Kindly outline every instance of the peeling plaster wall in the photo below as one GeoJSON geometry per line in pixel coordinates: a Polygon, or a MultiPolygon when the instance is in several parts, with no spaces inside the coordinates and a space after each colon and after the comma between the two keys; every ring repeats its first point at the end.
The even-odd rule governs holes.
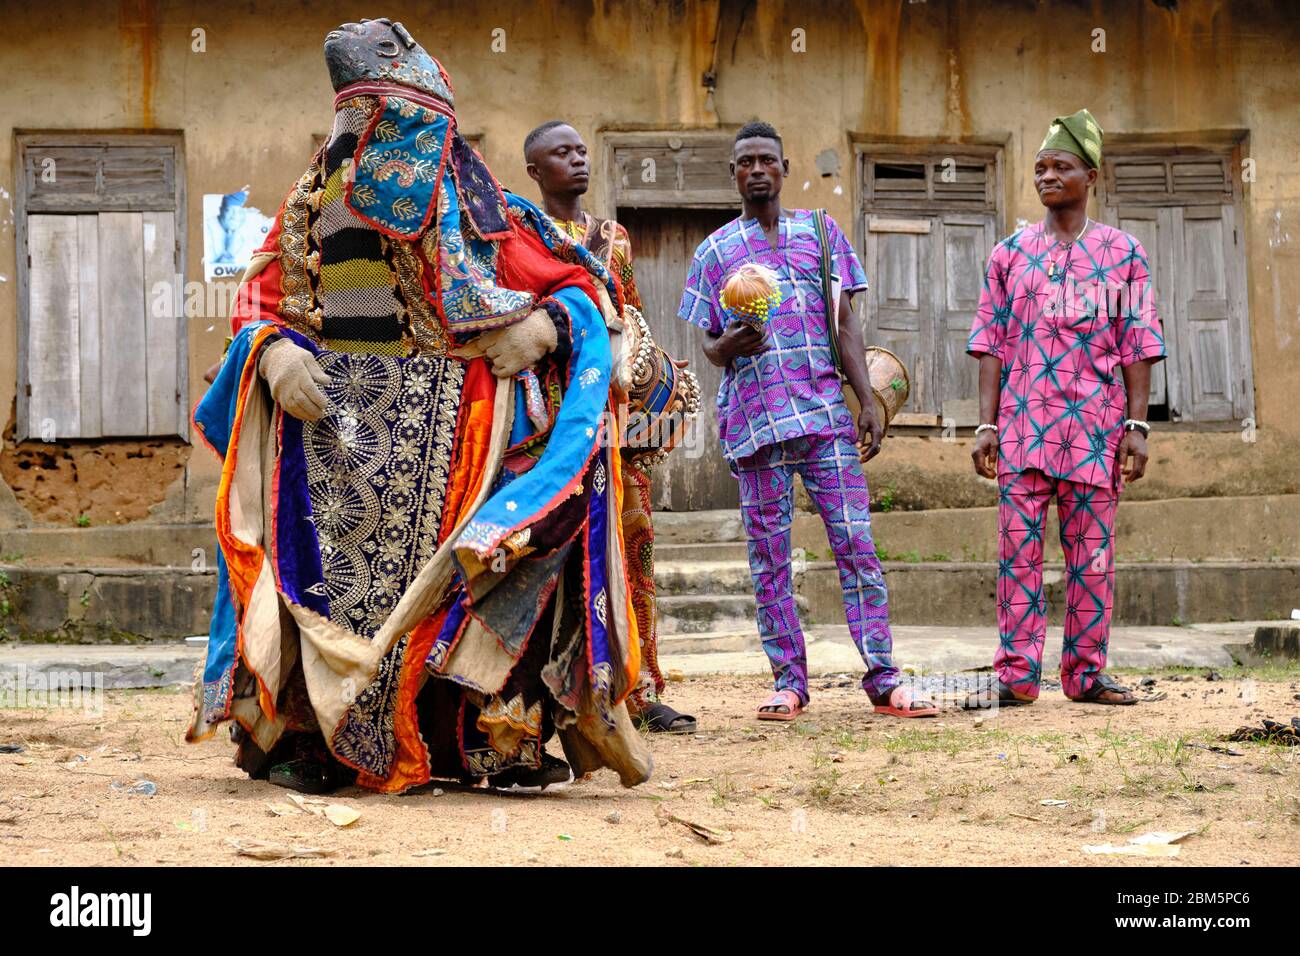
{"type": "MultiPolygon", "coordinates": [[[[487,162],[506,184],[536,198],[519,158],[522,135],[537,122],[563,115],[598,149],[600,130],[730,127],[761,115],[782,130],[792,168],[787,204],[826,207],[847,227],[856,209],[853,139],[963,139],[1004,144],[1005,223],[1041,216],[1027,173],[1032,154],[1050,117],[1088,105],[1110,135],[1243,129],[1259,175],[1243,201],[1259,440],[1245,444],[1238,433],[1156,434],[1153,469],[1134,496],[1295,492],[1300,465],[1300,419],[1291,413],[1300,394],[1300,175],[1294,164],[1300,80],[1291,66],[1300,50],[1300,9],[1284,0],[1183,0],[1175,14],[1144,0],[823,0],[551,0],[486,2],[391,3],[368,12],[400,19],[451,72],[464,131],[482,135],[487,162]],[[814,159],[829,148],[839,156],[839,176],[818,176],[814,159]],[[715,112],[707,110],[701,78],[716,63],[715,112]],[[1095,28],[1106,30],[1106,53],[1091,51],[1095,28]],[[803,31],[806,53],[791,50],[795,29],[803,31]],[[505,53],[491,50],[497,29],[504,30],[505,53]]],[[[188,207],[188,279],[202,278],[202,195],[252,184],[248,205],[274,211],[331,122],[331,92],[319,50],[326,31],[357,13],[354,3],[255,0],[219,5],[147,0],[90,5],[50,0],[10,11],[0,45],[7,95],[0,103],[0,417],[9,418],[16,387],[16,284],[12,201],[14,129],[152,129],[184,132],[188,207]],[[195,28],[206,30],[206,53],[191,50],[195,28]],[[59,37],[58,56],[38,37],[59,37]]],[[[992,493],[971,476],[964,454],[937,454],[923,438],[895,438],[872,480],[913,487],[926,505],[987,503],[992,493]]],[[[209,515],[217,471],[212,455],[196,452],[166,499],[174,517],[209,515]]],[[[189,319],[191,405],[203,392],[202,372],[218,357],[228,324],[219,317],[189,319]]],[[[609,212],[609,183],[595,182],[590,206],[609,212]]],[[[15,520],[12,496],[0,487],[0,523],[15,520]]]]}

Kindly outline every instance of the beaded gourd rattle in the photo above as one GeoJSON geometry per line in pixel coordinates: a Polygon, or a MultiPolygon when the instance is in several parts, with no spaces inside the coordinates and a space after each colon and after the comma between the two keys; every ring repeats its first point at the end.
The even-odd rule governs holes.
{"type": "Polygon", "coordinates": [[[727,280],[720,295],[720,303],[730,322],[743,322],[762,332],[769,317],[779,306],[782,300],[778,275],[768,267],[753,263],[747,263],[740,266],[727,280]]]}

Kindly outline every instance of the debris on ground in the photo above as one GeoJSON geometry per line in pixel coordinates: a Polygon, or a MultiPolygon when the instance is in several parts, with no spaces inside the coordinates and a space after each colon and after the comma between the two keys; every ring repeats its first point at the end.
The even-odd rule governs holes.
{"type": "Polygon", "coordinates": [[[19,754],[24,752],[25,748],[22,744],[10,743],[0,744],[0,754],[19,754]]]}
{"type": "Polygon", "coordinates": [[[154,782],[146,779],[136,780],[134,784],[128,787],[116,781],[111,784],[111,789],[124,792],[131,795],[152,796],[156,795],[157,791],[157,787],[154,782]]]}
{"type": "Polygon", "coordinates": [[[413,852],[412,856],[417,858],[426,857],[435,857],[445,855],[447,851],[441,848],[429,848],[413,852]]]}
{"type": "Polygon", "coordinates": [[[1198,831],[1170,832],[1152,831],[1130,839],[1127,844],[1120,846],[1110,844],[1096,845],[1084,845],[1081,849],[1086,853],[1096,855],[1121,856],[1170,857],[1179,856],[1181,842],[1193,835],[1198,831]]]}
{"type": "Polygon", "coordinates": [[[1209,682],[1214,682],[1223,681],[1224,677],[1216,670],[1210,670],[1205,675],[1205,680],[1209,682]]]}
{"type": "Polygon", "coordinates": [[[361,817],[361,812],[352,807],[323,800],[290,795],[289,800],[300,809],[311,814],[325,817],[329,822],[340,828],[349,826],[357,821],[361,817]]]}
{"type": "Polygon", "coordinates": [[[1292,717],[1289,725],[1263,718],[1261,727],[1244,726],[1221,738],[1227,741],[1240,742],[1272,743],[1290,746],[1300,745],[1300,717],[1292,717]]]}
{"type": "Polygon", "coordinates": [[[622,819],[622,815],[617,809],[605,815],[604,820],[609,823],[614,824],[620,823],[622,819]]]}
{"type": "Polygon", "coordinates": [[[227,838],[226,843],[234,849],[237,855],[263,860],[298,859],[317,859],[334,855],[334,850],[304,846],[293,846],[255,839],[227,838]]]}
{"type": "Polygon", "coordinates": [[[655,809],[661,826],[665,826],[669,823],[676,823],[684,827],[700,840],[710,845],[716,845],[728,842],[733,839],[732,834],[726,831],[718,830],[705,825],[676,816],[660,806],[655,809]]]}
{"type": "Polygon", "coordinates": [[[1184,747],[1195,749],[1237,757],[1246,756],[1244,752],[1221,746],[1204,744],[1192,742],[1184,743],[1184,747]]]}

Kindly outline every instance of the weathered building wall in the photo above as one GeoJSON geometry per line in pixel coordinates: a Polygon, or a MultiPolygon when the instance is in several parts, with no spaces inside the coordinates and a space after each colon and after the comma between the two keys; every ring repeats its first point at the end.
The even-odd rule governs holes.
{"type": "MultiPolygon", "coordinates": [[[[787,205],[826,206],[847,229],[858,209],[853,142],[919,139],[989,143],[1004,146],[1005,231],[1041,212],[1028,177],[1032,156],[1050,117],[1087,105],[1114,141],[1139,134],[1244,133],[1243,153],[1254,160],[1258,181],[1245,187],[1243,207],[1258,428],[1251,443],[1239,431],[1156,432],[1150,477],[1132,491],[1143,496],[1295,492],[1300,458],[1300,419],[1290,412],[1300,395],[1300,253],[1292,236],[1300,209],[1300,174],[1293,161],[1300,79],[1289,67],[1300,47],[1300,19],[1287,2],[1183,0],[1175,14],[1144,0],[1066,0],[787,2],[607,0],[396,4],[363,12],[397,18],[449,69],[463,129],[480,136],[488,163],[505,184],[535,198],[520,157],[521,138],[533,124],[559,115],[572,121],[597,151],[604,130],[733,127],[760,115],[782,130],[792,168],[787,205]],[[839,154],[839,176],[817,176],[813,158],[829,148],[839,154]],[[712,66],[718,81],[710,112],[701,78],[712,66]],[[1095,28],[1105,29],[1106,53],[1093,52],[1095,28]],[[791,49],[801,29],[806,52],[791,49]]],[[[320,51],[325,32],[358,12],[352,3],[257,0],[211,8],[163,0],[94,5],[49,0],[37,6],[11,5],[0,46],[7,95],[0,105],[0,418],[8,419],[15,399],[17,324],[13,211],[15,130],[172,130],[184,133],[188,228],[187,280],[202,278],[202,196],[252,184],[248,204],[272,213],[331,123],[331,93],[320,51]],[[204,30],[205,52],[193,51],[195,28],[204,30]]],[[[991,504],[991,488],[971,475],[965,448],[933,438],[895,437],[872,475],[877,488],[894,486],[900,504],[991,504]]],[[[148,494],[171,517],[207,515],[217,471],[212,455],[198,451],[172,486],[148,494]]],[[[222,315],[188,319],[190,405],[203,393],[202,373],[218,356],[228,327],[222,315]]],[[[0,521],[26,520],[7,486],[0,488],[0,521]]],[[[596,181],[592,207],[609,212],[609,182],[596,181]]]]}

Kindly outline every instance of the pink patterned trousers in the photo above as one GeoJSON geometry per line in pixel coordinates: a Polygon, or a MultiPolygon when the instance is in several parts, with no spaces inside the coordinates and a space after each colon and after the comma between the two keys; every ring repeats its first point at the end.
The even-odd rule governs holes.
{"type": "Polygon", "coordinates": [[[1063,692],[1070,697],[1081,696],[1105,667],[1113,598],[1114,568],[1113,530],[1118,494],[1113,488],[1078,484],[1032,469],[999,477],[999,568],[997,584],[999,647],[994,664],[998,678],[1023,696],[1038,697],[1046,626],[1046,604],[1042,575],[1044,532],[1049,501],[1056,497],[1067,579],[1065,629],[1061,661],[1063,692]]]}

